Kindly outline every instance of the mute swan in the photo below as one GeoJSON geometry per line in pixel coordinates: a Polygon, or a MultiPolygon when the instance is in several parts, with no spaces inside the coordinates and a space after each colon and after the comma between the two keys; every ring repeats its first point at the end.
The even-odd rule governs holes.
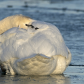
{"type": "Polygon", "coordinates": [[[11,16],[1,21],[0,22],[1,27],[0,28],[1,31],[0,32],[1,33],[0,38],[0,63],[2,71],[5,70],[6,70],[6,74],[10,74],[13,75],[17,74],[24,75],[43,75],[58,74],[62,74],[70,63],[71,61],[71,54],[69,50],[65,44],[65,43],[59,30],[53,25],[49,23],[39,21],[31,19],[21,15],[14,15],[16,16],[11,16]],[[6,21],[8,23],[5,23],[6,21]],[[3,28],[3,24],[4,26],[3,28]]]}

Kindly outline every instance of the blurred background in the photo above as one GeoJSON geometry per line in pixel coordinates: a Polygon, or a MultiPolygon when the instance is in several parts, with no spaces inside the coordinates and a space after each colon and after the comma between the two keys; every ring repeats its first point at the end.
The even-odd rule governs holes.
{"type": "Polygon", "coordinates": [[[48,22],[53,24],[58,27],[58,28],[60,31],[64,39],[66,44],[70,50],[72,54],[72,58],[71,65],[83,65],[84,61],[84,0],[0,0],[0,20],[1,20],[6,17],[12,15],[18,14],[22,14],[30,17],[31,18],[42,21],[48,22]]]}

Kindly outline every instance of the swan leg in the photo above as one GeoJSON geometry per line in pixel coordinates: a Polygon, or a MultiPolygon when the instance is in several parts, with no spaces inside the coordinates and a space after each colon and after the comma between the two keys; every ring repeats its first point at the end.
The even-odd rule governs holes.
{"type": "Polygon", "coordinates": [[[0,67],[0,72],[2,73],[6,73],[6,69],[5,69],[3,64],[1,62],[0,67]]]}
{"type": "Polygon", "coordinates": [[[15,75],[15,73],[10,64],[8,66],[9,74],[14,75],[15,75]]]}
{"type": "Polygon", "coordinates": [[[10,64],[8,63],[5,63],[1,64],[1,71],[7,75],[15,75],[15,73],[10,64]]]}

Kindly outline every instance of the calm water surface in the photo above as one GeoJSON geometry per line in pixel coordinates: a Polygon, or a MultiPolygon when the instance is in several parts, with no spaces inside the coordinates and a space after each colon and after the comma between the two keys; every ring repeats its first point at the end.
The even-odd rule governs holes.
{"type": "Polygon", "coordinates": [[[0,20],[8,16],[18,14],[22,14],[30,17],[34,19],[48,22],[53,24],[57,26],[63,36],[64,39],[66,44],[69,48],[72,54],[72,57],[71,66],[68,67],[65,72],[64,75],[60,75],[44,76],[7,76],[1,75],[0,78],[0,84],[17,84],[15,83],[22,84],[41,84],[41,83],[48,84],[83,84],[84,82],[84,66],[83,68],[84,62],[84,0],[0,0],[0,20]]]}

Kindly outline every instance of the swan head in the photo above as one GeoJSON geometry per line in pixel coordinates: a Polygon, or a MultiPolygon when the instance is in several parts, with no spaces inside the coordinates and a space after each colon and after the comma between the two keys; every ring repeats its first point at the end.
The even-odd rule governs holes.
{"type": "Polygon", "coordinates": [[[26,16],[20,15],[15,15],[14,21],[15,19],[15,24],[13,25],[17,25],[13,27],[17,27],[18,25],[19,28],[28,29],[29,26],[30,28],[30,25],[33,29],[33,26],[31,25],[34,20],[26,16]]]}
{"type": "Polygon", "coordinates": [[[10,16],[6,18],[4,18],[4,19],[0,21],[0,34],[1,34],[10,29],[14,27],[20,27],[18,28],[28,29],[29,26],[27,26],[32,24],[33,21],[34,23],[34,20],[30,18],[20,14],[21,15],[16,15],[10,16]]]}

